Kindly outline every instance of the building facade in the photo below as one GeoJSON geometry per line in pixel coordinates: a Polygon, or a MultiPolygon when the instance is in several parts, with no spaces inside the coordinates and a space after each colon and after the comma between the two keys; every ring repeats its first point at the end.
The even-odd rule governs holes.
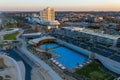
{"type": "Polygon", "coordinates": [[[57,33],[55,34],[65,35],[69,37],[72,37],[81,41],[86,42],[94,43],[103,45],[108,46],[114,46],[115,47],[119,45],[120,43],[119,44],[120,40],[120,37],[119,36],[115,36],[107,34],[99,33],[96,31],[95,31],[88,29],[81,28],[75,27],[64,27],[55,31],[57,33]]]}
{"type": "Polygon", "coordinates": [[[55,19],[55,13],[54,8],[46,7],[48,8],[45,8],[42,12],[41,10],[40,15],[42,17],[40,17],[42,21],[54,21],[55,19]]]}

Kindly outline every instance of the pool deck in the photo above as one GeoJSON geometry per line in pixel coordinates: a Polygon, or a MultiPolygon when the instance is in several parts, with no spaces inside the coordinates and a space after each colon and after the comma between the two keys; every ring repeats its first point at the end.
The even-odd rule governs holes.
{"type": "MultiPolygon", "coordinates": [[[[77,80],[75,78],[71,76],[64,73],[64,71],[67,69],[64,70],[59,67],[54,63],[50,60],[44,60],[44,62],[48,64],[55,72],[59,74],[62,79],[63,80],[77,80]]],[[[39,57],[41,57],[41,55],[36,53],[33,54],[39,57]]],[[[41,48],[36,49],[39,51],[37,52],[40,52],[41,54],[45,54],[41,52],[37,49],[40,49],[41,48]]],[[[31,77],[33,78],[35,77],[31,77]]],[[[32,73],[33,73],[33,72],[32,71],[32,73]]],[[[38,76],[37,75],[37,77],[38,77],[38,76]]],[[[33,80],[34,80],[35,79],[33,79],[33,80]]]]}
{"type": "MultiPolygon", "coordinates": [[[[51,43],[50,44],[46,44],[46,45],[44,43],[43,46],[39,48],[43,50],[44,49],[45,50],[44,48],[45,48],[45,45],[47,47],[46,45],[48,45],[48,52],[53,55],[52,56],[58,63],[61,63],[61,65],[63,65],[63,67],[67,67],[68,70],[72,70],[72,71],[75,70],[76,68],[82,68],[86,64],[86,61],[87,61],[87,57],[83,56],[84,55],[78,54],[79,52],[76,51],[68,48],[69,48],[63,45],[61,45],[59,44],[59,45],[57,45],[54,47],[55,44],[51,43]],[[81,56],[79,58],[81,58],[79,62],[80,62],[79,65],[81,65],[81,66],[78,66],[76,63],[78,63],[78,62],[76,62],[74,63],[74,67],[71,68],[71,69],[68,69],[68,66],[66,66],[67,64],[66,64],[58,60],[59,58],[62,57],[63,55],[60,55],[56,53],[56,50],[55,49],[62,49],[62,51],[64,51],[64,52],[61,53],[65,53],[68,52],[68,53],[74,53],[77,54],[76,56],[78,55],[81,56]],[[65,51],[62,48],[64,48],[65,49],[65,51]],[[66,51],[66,50],[69,50],[69,51],[66,51]],[[53,44],[53,47],[52,44],[53,44]],[[55,50],[55,53],[54,50],[55,50]],[[81,60],[83,60],[81,61],[81,60]],[[81,64],[81,63],[83,63],[81,64]],[[43,48],[43,49],[42,48],[43,48]],[[76,64],[76,65],[75,64],[76,64]]],[[[70,56],[69,56],[70,59],[70,56]]],[[[69,60],[66,60],[69,61],[69,60]]],[[[70,64],[68,63],[68,64],[70,64]]],[[[61,51],[61,50],[60,50],[61,51]]],[[[58,51],[59,52],[59,51],[58,51]]],[[[73,57],[73,56],[72,56],[73,57]]],[[[66,58],[65,58],[66,59],[66,58]]],[[[67,58],[68,59],[68,58],[67,58]]],[[[59,67],[59,66],[58,67],[59,67]]]]}
{"type": "MultiPolygon", "coordinates": [[[[116,61],[111,59],[108,57],[106,57],[96,53],[94,53],[95,55],[94,54],[95,58],[95,59],[99,60],[105,67],[111,71],[116,73],[119,74],[120,74],[120,63],[116,61]],[[111,65],[111,63],[112,63],[112,64],[111,65]]],[[[82,53],[90,58],[93,53],[93,52],[90,51],[82,48],[74,45],[66,42],[59,39],[57,39],[56,42],[63,44],[78,51],[82,53]]]]}
{"type": "Polygon", "coordinates": [[[63,80],[77,80],[75,78],[64,73],[64,70],[61,69],[55,64],[49,60],[48,62],[49,66],[51,66],[54,71],[56,72],[61,76],[63,80]]]}

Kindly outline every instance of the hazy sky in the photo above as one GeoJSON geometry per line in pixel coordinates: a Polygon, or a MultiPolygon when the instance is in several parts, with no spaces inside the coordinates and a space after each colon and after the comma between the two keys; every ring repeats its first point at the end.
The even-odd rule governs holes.
{"type": "Polygon", "coordinates": [[[55,10],[67,10],[74,11],[78,10],[76,11],[82,11],[80,10],[84,11],[86,10],[93,11],[91,10],[97,11],[95,10],[100,11],[106,11],[104,10],[111,11],[120,11],[120,0],[0,0],[0,11],[3,10],[19,10],[17,11],[22,10],[40,10],[48,6],[51,7],[55,8],[55,10]]]}

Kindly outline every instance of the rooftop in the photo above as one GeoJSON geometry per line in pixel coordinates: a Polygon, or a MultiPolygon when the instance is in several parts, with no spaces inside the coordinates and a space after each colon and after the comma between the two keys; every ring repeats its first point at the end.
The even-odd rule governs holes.
{"type": "Polygon", "coordinates": [[[29,44],[36,44],[43,40],[48,39],[56,39],[54,37],[48,36],[43,36],[43,37],[30,40],[29,39],[29,44]]]}
{"type": "Polygon", "coordinates": [[[35,33],[33,33],[23,34],[23,36],[38,36],[42,34],[39,32],[35,33]]]}

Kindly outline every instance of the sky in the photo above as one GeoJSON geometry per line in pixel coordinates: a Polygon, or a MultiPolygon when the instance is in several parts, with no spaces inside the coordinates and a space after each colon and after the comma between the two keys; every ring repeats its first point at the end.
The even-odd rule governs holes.
{"type": "Polygon", "coordinates": [[[38,10],[36,11],[41,10],[47,7],[51,7],[55,8],[56,11],[120,11],[120,0],[0,0],[0,11],[12,11],[10,10],[15,11],[29,11],[27,10],[31,11],[31,10],[33,11],[38,10]]]}

